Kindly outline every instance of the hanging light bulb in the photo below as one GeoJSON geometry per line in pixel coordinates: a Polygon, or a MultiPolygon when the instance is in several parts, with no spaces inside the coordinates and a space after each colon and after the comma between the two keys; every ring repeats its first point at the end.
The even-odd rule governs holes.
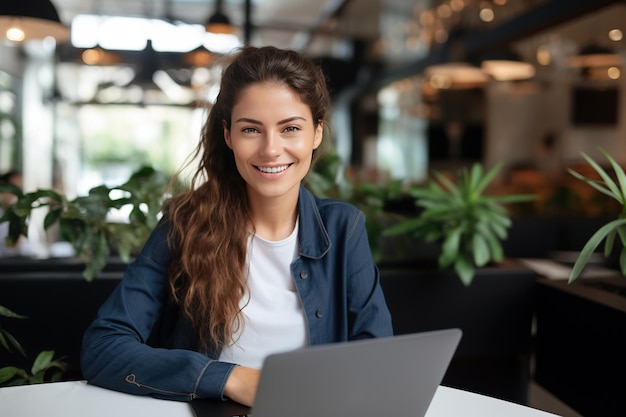
{"type": "Polygon", "coordinates": [[[235,31],[235,27],[231,24],[230,20],[227,15],[224,14],[222,10],[222,0],[216,0],[216,7],[214,12],[209,18],[205,26],[207,32],[218,34],[233,34],[235,31]]]}
{"type": "Polygon", "coordinates": [[[14,23],[9,26],[6,31],[5,35],[8,40],[14,42],[20,42],[25,41],[26,35],[19,22],[18,18],[13,19],[14,23]]]}
{"type": "Polygon", "coordinates": [[[69,28],[62,24],[56,9],[52,3],[48,0],[31,0],[27,2],[23,1],[5,1],[0,4],[0,33],[7,39],[14,42],[20,42],[31,39],[43,39],[47,37],[53,37],[58,42],[63,42],[69,38],[69,28]]]}

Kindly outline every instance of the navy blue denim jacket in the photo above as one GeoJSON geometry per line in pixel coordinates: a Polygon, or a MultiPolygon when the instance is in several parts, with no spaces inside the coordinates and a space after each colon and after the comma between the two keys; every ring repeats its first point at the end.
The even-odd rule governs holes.
{"type": "MultiPolygon", "coordinates": [[[[198,352],[196,335],[187,320],[180,316],[177,307],[170,302],[166,273],[170,255],[166,241],[168,223],[163,220],[150,236],[141,253],[127,269],[121,282],[100,309],[97,316],[84,335],[81,362],[83,374],[89,383],[120,391],[175,400],[191,400],[195,398],[223,398],[224,385],[235,364],[218,361],[219,352],[209,348],[203,352],[198,352]]],[[[319,199],[301,187],[298,205],[299,213],[299,255],[291,266],[292,276],[306,316],[310,345],[393,335],[391,319],[379,282],[379,271],[372,258],[366,232],[364,214],[353,206],[337,200],[319,199]]]]}

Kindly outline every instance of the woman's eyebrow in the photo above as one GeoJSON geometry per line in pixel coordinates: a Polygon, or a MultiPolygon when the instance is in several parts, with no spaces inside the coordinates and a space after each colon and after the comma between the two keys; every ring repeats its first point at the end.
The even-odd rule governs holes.
{"type": "Polygon", "coordinates": [[[243,117],[236,120],[235,119],[235,123],[243,122],[248,123],[259,124],[263,124],[259,121],[254,119],[243,117]]]}
{"type": "MultiPolygon", "coordinates": [[[[301,116],[293,116],[279,121],[278,120],[277,124],[283,124],[298,120],[306,121],[306,118],[305,118],[301,116]]],[[[246,123],[259,124],[261,126],[262,122],[255,119],[244,117],[243,117],[236,120],[235,119],[235,123],[243,122],[246,123]]]]}

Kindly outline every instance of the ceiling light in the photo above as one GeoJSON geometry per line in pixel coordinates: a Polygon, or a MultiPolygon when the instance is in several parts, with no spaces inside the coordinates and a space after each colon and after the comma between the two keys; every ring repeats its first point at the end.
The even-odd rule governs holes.
{"type": "Polygon", "coordinates": [[[617,29],[613,29],[608,32],[608,38],[613,41],[616,42],[618,42],[622,40],[623,38],[623,32],[619,29],[615,28],[617,29]]]}
{"type": "Polygon", "coordinates": [[[34,39],[43,39],[47,37],[52,37],[58,42],[63,42],[69,38],[69,28],[62,24],[57,11],[54,6],[49,0],[11,1],[5,0],[0,6],[0,35],[11,41],[18,42],[34,39]]]}
{"type": "Polygon", "coordinates": [[[529,79],[535,76],[535,67],[529,63],[520,61],[504,60],[486,60],[481,63],[481,68],[494,79],[497,81],[513,81],[529,79]]]}
{"type": "Polygon", "coordinates": [[[492,52],[481,62],[481,69],[487,74],[497,81],[513,81],[529,79],[535,76],[535,66],[522,60],[518,54],[513,51],[507,49],[492,52]]]}
{"type": "Polygon", "coordinates": [[[623,61],[621,56],[610,49],[599,45],[595,43],[591,43],[581,49],[580,53],[576,56],[568,57],[568,66],[575,68],[584,68],[603,67],[620,66],[623,61]]]}
{"type": "Polygon", "coordinates": [[[550,50],[548,46],[546,45],[542,45],[537,48],[536,55],[536,59],[539,64],[545,66],[550,65],[550,64],[552,60],[552,55],[550,50]]]}
{"type": "Polygon", "coordinates": [[[489,7],[485,7],[480,10],[479,15],[480,19],[484,22],[488,23],[492,22],[495,18],[495,14],[493,10],[489,7]]]}
{"type": "Polygon", "coordinates": [[[222,0],[216,0],[216,7],[214,12],[209,18],[205,26],[206,31],[211,33],[220,34],[233,34],[235,31],[235,27],[231,24],[230,20],[227,15],[222,12],[222,0]]]}
{"type": "Polygon", "coordinates": [[[203,47],[199,47],[194,50],[183,55],[183,61],[188,65],[195,67],[209,67],[213,62],[213,53],[212,53],[203,47]]]}
{"type": "Polygon", "coordinates": [[[444,63],[446,64],[433,65],[425,68],[424,73],[425,79],[433,88],[442,89],[455,89],[474,88],[483,86],[487,81],[487,77],[481,69],[466,63],[444,63]]]}
{"type": "Polygon", "coordinates": [[[81,58],[84,63],[88,65],[102,66],[118,64],[122,62],[122,56],[118,53],[111,51],[105,50],[101,48],[90,48],[82,52],[81,58]]]}

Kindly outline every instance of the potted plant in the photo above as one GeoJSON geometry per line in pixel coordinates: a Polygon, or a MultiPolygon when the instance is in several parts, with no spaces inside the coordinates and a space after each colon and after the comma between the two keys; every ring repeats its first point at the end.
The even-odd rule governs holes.
{"type": "Polygon", "coordinates": [[[598,401],[602,402],[602,415],[614,417],[626,415],[626,400],[623,395],[626,384],[624,378],[626,363],[623,353],[626,341],[626,281],[623,277],[626,273],[626,174],[618,162],[605,149],[599,148],[599,152],[607,160],[609,168],[605,167],[585,153],[581,155],[597,175],[586,176],[572,169],[568,170],[570,174],[599,191],[600,195],[616,201],[621,206],[617,218],[604,222],[592,233],[578,254],[567,280],[543,279],[539,281],[536,311],[535,356],[535,380],[545,389],[582,415],[596,414],[598,401]],[[586,275],[581,275],[589,263],[592,254],[601,249],[605,258],[618,256],[615,274],[599,275],[588,269],[586,275]]]}
{"type": "Polygon", "coordinates": [[[17,352],[42,350],[31,365],[28,358],[22,354],[12,359],[3,357],[0,363],[0,384],[16,384],[40,382],[60,378],[59,371],[63,372],[63,378],[81,378],[79,361],[81,336],[101,304],[121,279],[122,272],[111,265],[116,263],[117,256],[126,264],[141,249],[148,235],[159,219],[162,202],[171,179],[161,171],[145,166],[134,172],[124,184],[112,187],[102,185],[92,188],[87,195],[70,199],[62,193],[48,189],[39,189],[33,192],[24,193],[12,184],[0,184],[0,191],[15,194],[18,200],[6,209],[0,222],[9,222],[9,241],[15,242],[21,235],[25,236],[33,210],[48,209],[43,226],[46,230],[57,224],[60,238],[71,243],[80,262],[76,264],[73,260],[57,263],[53,260],[28,260],[15,265],[9,260],[10,267],[4,264],[0,285],[3,289],[0,293],[0,315],[13,319],[24,317],[11,312],[18,310],[30,319],[21,321],[21,325],[10,329],[0,328],[0,345],[17,352]],[[108,216],[112,209],[121,209],[128,215],[127,220],[108,216]],[[55,351],[63,360],[54,358],[55,351]]]}
{"type": "Polygon", "coordinates": [[[460,169],[452,179],[438,171],[426,184],[402,189],[415,207],[414,211],[403,210],[406,215],[384,228],[382,236],[402,239],[404,247],[402,255],[380,265],[381,283],[393,318],[395,334],[402,334],[454,327],[462,329],[463,337],[444,380],[447,385],[522,403],[527,401],[532,340],[532,323],[536,273],[517,262],[501,262],[504,257],[502,242],[511,223],[505,204],[533,200],[533,195],[485,195],[486,191],[502,167],[498,164],[486,172],[478,162],[471,167],[460,169]],[[474,377],[479,372],[482,378],[474,377]]]}
{"type": "Polygon", "coordinates": [[[415,205],[421,209],[417,216],[405,220],[388,228],[383,234],[388,236],[408,234],[420,241],[434,242],[440,244],[441,251],[438,257],[438,266],[443,269],[452,267],[461,280],[466,286],[470,285],[476,272],[476,268],[484,266],[491,262],[501,262],[504,256],[502,242],[507,236],[507,230],[512,223],[504,204],[528,201],[534,199],[534,195],[485,195],[484,192],[492,182],[501,168],[501,162],[485,173],[481,164],[476,163],[469,169],[463,168],[457,174],[456,182],[437,171],[433,178],[424,186],[412,187],[408,192],[415,200],[415,205]]]}
{"type": "Polygon", "coordinates": [[[162,172],[148,166],[144,166],[134,172],[124,184],[113,187],[102,185],[92,188],[87,195],[69,199],[60,192],[50,189],[41,189],[31,192],[25,193],[13,184],[0,184],[0,191],[15,194],[18,200],[8,208],[0,219],[0,223],[9,222],[8,244],[15,243],[21,235],[26,236],[32,210],[44,208],[48,209],[43,226],[46,230],[58,223],[61,238],[71,243],[77,255],[85,262],[84,277],[90,282],[104,269],[113,249],[117,252],[123,261],[127,262],[140,250],[148,235],[158,221],[162,203],[170,178],[162,172]],[[125,206],[130,206],[127,222],[110,221],[108,217],[111,210],[120,209],[125,206]]]}
{"type": "Polygon", "coordinates": [[[592,235],[582,249],[575,262],[569,277],[570,283],[578,278],[589,261],[591,256],[604,241],[603,255],[608,258],[613,252],[617,238],[622,245],[619,257],[619,267],[622,275],[626,276],[626,174],[621,166],[603,149],[599,150],[609,163],[615,175],[615,179],[599,164],[586,154],[582,153],[583,157],[599,176],[599,178],[589,178],[571,169],[567,169],[573,176],[585,182],[601,193],[618,202],[621,207],[621,211],[617,218],[605,224],[592,235]]]}

